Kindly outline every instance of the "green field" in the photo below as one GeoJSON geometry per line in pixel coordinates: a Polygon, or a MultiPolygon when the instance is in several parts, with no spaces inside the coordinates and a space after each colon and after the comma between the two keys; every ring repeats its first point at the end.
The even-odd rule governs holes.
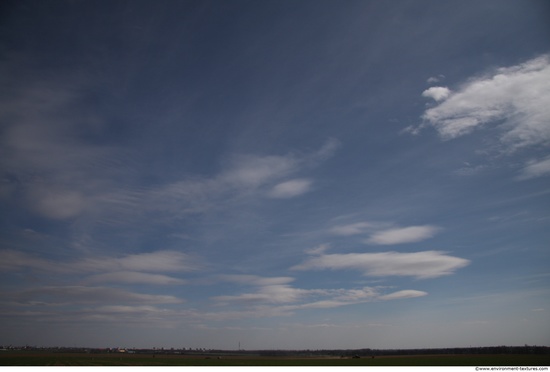
{"type": "Polygon", "coordinates": [[[348,358],[318,357],[268,357],[236,356],[218,357],[214,356],[158,355],[120,354],[51,353],[30,352],[5,352],[0,354],[0,365],[5,366],[546,366],[550,365],[550,355],[428,355],[406,356],[381,356],[373,359],[368,357],[356,359],[348,358]]]}

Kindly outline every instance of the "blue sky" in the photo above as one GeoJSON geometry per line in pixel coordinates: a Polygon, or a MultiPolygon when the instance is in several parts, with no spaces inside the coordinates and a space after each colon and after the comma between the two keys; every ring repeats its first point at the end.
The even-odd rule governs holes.
{"type": "Polygon", "coordinates": [[[0,344],[54,346],[215,348],[244,349],[407,348],[550,344],[549,302],[550,184],[550,8],[546,1],[232,1],[16,1],[4,3],[0,25],[0,204],[0,344]]]}

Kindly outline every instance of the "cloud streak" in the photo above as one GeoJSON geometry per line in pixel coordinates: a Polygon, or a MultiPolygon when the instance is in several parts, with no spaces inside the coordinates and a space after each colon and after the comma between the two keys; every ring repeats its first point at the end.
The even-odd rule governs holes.
{"type": "Polygon", "coordinates": [[[281,285],[285,285],[295,280],[291,277],[263,277],[255,275],[221,275],[217,277],[220,279],[220,280],[235,283],[253,286],[262,286],[281,285]]]}
{"type": "Polygon", "coordinates": [[[332,227],[327,231],[332,235],[342,236],[345,237],[357,235],[365,235],[370,234],[369,238],[364,240],[364,243],[378,245],[389,245],[419,242],[433,237],[437,232],[441,230],[438,226],[426,225],[402,227],[397,227],[387,228],[393,224],[387,223],[361,221],[344,225],[337,225],[332,227]]]}
{"type": "Polygon", "coordinates": [[[389,245],[419,242],[433,237],[438,232],[439,228],[429,225],[423,226],[413,226],[401,228],[394,228],[381,231],[375,233],[368,239],[365,242],[369,244],[382,245],[389,245]]]}
{"type": "MultiPolygon", "coordinates": [[[[93,258],[85,258],[69,262],[44,259],[14,250],[1,250],[0,255],[0,271],[13,271],[29,269],[39,271],[58,273],[111,273],[100,276],[95,276],[93,280],[113,281],[118,278],[124,282],[131,280],[144,280],[148,277],[144,275],[139,276],[139,272],[186,272],[195,270],[199,267],[185,254],[177,251],[158,251],[150,253],[132,254],[117,258],[101,256],[93,258]]],[[[162,277],[149,276],[149,280],[155,279],[159,285],[162,277]]]]}
{"type": "Polygon", "coordinates": [[[380,297],[381,300],[387,300],[406,299],[411,298],[422,297],[427,295],[427,293],[423,291],[413,290],[403,290],[381,296],[380,297]]]}
{"type": "Polygon", "coordinates": [[[121,144],[108,146],[105,142],[98,144],[87,139],[106,134],[104,119],[83,111],[81,103],[86,100],[86,93],[93,88],[95,83],[72,75],[28,83],[24,78],[22,83],[14,77],[7,78],[10,98],[0,101],[0,118],[5,122],[0,150],[1,176],[9,176],[1,187],[0,196],[7,199],[15,195],[24,199],[23,207],[41,217],[54,220],[73,220],[82,217],[109,225],[130,225],[147,213],[156,213],[172,220],[221,208],[248,197],[292,198],[309,192],[313,181],[303,178],[285,179],[304,169],[315,167],[333,155],[340,144],[336,139],[328,139],[319,149],[309,152],[272,155],[241,154],[233,153],[225,155],[219,171],[207,176],[187,175],[178,179],[164,179],[154,185],[143,186],[133,178],[143,170],[136,158],[139,154],[121,144]]]}
{"type": "Polygon", "coordinates": [[[115,272],[93,275],[85,279],[85,283],[114,283],[137,284],[169,285],[176,285],[187,283],[183,280],[164,275],[130,271],[122,271],[118,272],[115,272]]]}
{"type": "MultiPolygon", "coordinates": [[[[426,296],[427,292],[415,290],[403,290],[383,295],[379,292],[379,288],[367,287],[356,289],[306,289],[296,288],[289,285],[266,285],[259,287],[256,291],[229,296],[216,296],[211,299],[220,304],[232,303],[251,307],[251,311],[246,315],[257,317],[286,315],[290,312],[307,309],[325,309],[369,302],[403,299],[426,296]],[[268,310],[265,306],[270,306],[268,310]]],[[[223,312],[218,315],[223,317],[223,312]]]]}
{"type": "Polygon", "coordinates": [[[310,191],[313,181],[309,179],[299,178],[283,181],[283,179],[309,167],[314,167],[334,154],[335,150],[339,147],[339,142],[330,138],[319,150],[313,152],[300,155],[293,154],[264,156],[252,155],[234,155],[225,163],[222,171],[210,177],[196,178],[191,177],[158,187],[142,194],[140,199],[147,210],[180,217],[184,215],[201,213],[231,205],[232,201],[241,201],[250,197],[258,198],[267,197],[275,199],[284,199],[296,197],[310,191]]]}
{"type": "Polygon", "coordinates": [[[177,304],[184,301],[174,296],[166,295],[156,295],[137,293],[114,288],[104,287],[74,286],[46,286],[15,292],[2,293],[4,301],[14,301],[20,304],[33,304],[39,302],[45,305],[87,304],[124,303],[155,304],[177,304]]]}

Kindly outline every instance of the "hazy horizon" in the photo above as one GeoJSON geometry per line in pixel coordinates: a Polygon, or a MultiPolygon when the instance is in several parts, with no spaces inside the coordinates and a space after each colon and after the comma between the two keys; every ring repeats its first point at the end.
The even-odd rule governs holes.
{"type": "Polygon", "coordinates": [[[354,1],[294,0],[132,1],[21,1],[5,1],[0,7],[0,173],[0,345],[236,349],[241,341],[243,349],[407,349],[518,345],[550,345],[550,253],[550,7],[545,0],[354,1]]]}

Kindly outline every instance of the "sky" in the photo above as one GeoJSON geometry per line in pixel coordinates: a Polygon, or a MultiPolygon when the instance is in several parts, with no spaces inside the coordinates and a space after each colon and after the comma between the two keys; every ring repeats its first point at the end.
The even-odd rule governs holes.
{"type": "Polygon", "coordinates": [[[512,345],[550,345],[550,7],[547,1],[527,0],[372,1],[368,0],[156,1],[19,1],[2,1],[0,25],[0,345],[164,348],[271,349],[427,348],[512,345]]]}

